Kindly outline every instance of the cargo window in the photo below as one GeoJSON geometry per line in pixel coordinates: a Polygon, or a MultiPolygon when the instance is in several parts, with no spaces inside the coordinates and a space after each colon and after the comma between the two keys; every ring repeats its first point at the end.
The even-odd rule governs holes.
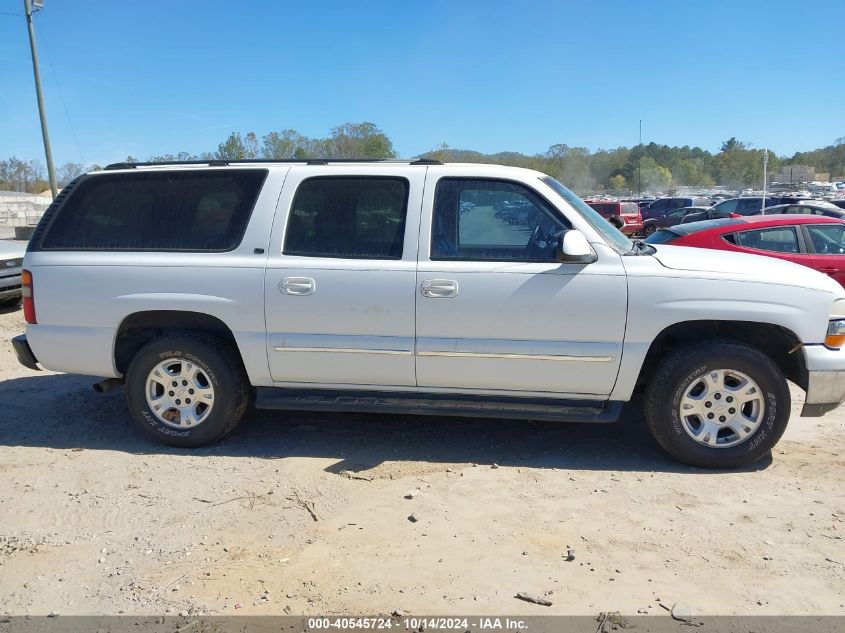
{"type": "Polygon", "coordinates": [[[239,244],[267,173],[267,170],[187,170],[94,175],[80,182],[49,225],[39,247],[44,249],[83,250],[182,251],[207,251],[218,252],[232,250],[239,244]]]}
{"type": "Polygon", "coordinates": [[[315,177],[303,181],[295,195],[289,217],[283,251],[285,255],[339,258],[398,259],[402,258],[409,187],[407,179],[391,177],[338,177],[315,177]]]}
{"type": "Polygon", "coordinates": [[[568,227],[546,201],[527,187],[517,183],[488,179],[443,178],[438,183],[435,196],[430,256],[432,260],[499,261],[553,261],[557,242],[557,236],[568,227]]]}

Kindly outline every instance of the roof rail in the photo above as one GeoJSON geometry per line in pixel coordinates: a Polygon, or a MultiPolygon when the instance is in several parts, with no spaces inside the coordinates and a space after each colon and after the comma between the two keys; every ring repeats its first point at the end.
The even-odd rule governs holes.
{"type": "Polygon", "coordinates": [[[212,159],[202,160],[135,162],[120,162],[107,165],[103,170],[112,170],[133,169],[137,167],[183,165],[195,165],[224,166],[244,164],[279,164],[290,163],[310,165],[326,165],[336,163],[385,163],[419,165],[443,165],[441,161],[429,158],[407,159],[373,159],[351,158],[307,158],[305,159],[244,159],[228,160],[212,159]]]}

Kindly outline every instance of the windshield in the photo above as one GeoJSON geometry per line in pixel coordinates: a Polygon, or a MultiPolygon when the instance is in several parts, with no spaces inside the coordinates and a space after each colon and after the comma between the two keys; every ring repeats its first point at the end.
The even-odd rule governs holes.
{"type": "Polygon", "coordinates": [[[549,176],[545,176],[540,179],[550,187],[576,210],[606,241],[612,248],[621,254],[630,252],[634,247],[633,242],[618,230],[596,211],[558,181],[549,176]]]}

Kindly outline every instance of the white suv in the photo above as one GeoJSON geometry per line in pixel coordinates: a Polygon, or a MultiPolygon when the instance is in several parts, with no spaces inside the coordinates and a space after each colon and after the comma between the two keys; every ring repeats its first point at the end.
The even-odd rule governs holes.
{"type": "Polygon", "coordinates": [[[818,416],[836,407],[845,396],[845,294],[836,282],[810,269],[769,258],[632,242],[557,181],[537,171],[491,165],[310,160],[118,165],[82,177],[63,190],[34,233],[24,261],[23,286],[27,333],[13,341],[23,365],[108,378],[96,387],[103,391],[125,381],[129,413],[146,433],[170,445],[190,447],[216,441],[235,427],[252,401],[260,408],[415,413],[595,422],[615,422],[624,403],[643,390],[646,419],[657,441],[678,460],[699,466],[736,467],[764,457],[784,432],[790,413],[788,378],[808,392],[802,415],[818,416]]]}

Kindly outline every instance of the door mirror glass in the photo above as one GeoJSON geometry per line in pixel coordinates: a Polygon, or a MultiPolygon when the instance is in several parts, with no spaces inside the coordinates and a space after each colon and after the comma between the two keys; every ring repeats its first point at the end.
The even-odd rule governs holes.
{"type": "Polygon", "coordinates": [[[597,261],[597,255],[583,234],[576,230],[569,230],[562,233],[559,238],[557,248],[557,261],[564,263],[575,263],[588,264],[597,261]]]}

